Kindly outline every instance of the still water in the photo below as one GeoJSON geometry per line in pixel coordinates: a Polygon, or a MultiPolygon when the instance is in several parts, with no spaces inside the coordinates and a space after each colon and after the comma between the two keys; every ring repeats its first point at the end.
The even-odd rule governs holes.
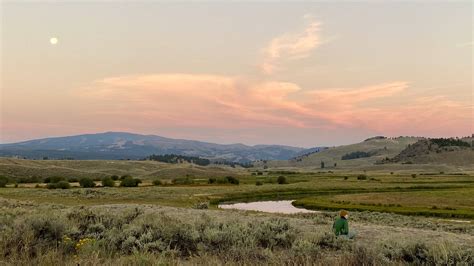
{"type": "Polygon", "coordinates": [[[257,211],[273,213],[282,213],[286,214],[301,213],[313,213],[317,211],[315,211],[299,208],[297,208],[291,204],[294,200],[284,200],[280,201],[263,201],[246,203],[224,204],[219,205],[219,208],[226,209],[233,209],[244,210],[257,211]]]}

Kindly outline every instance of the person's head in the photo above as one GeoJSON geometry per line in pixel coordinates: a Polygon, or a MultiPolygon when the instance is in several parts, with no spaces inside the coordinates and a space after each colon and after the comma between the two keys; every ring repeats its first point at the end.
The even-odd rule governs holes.
{"type": "Polygon", "coordinates": [[[343,218],[347,219],[349,216],[349,215],[348,211],[344,210],[341,210],[340,213],[340,217],[343,218]]]}

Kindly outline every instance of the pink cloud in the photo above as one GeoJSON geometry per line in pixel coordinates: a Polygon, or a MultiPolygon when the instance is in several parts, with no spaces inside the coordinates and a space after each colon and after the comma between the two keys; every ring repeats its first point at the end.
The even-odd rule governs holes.
{"type": "MultiPolygon", "coordinates": [[[[252,143],[308,143],[325,138],[329,141],[336,135],[339,140],[347,138],[356,141],[358,136],[363,137],[376,134],[389,135],[459,136],[470,134],[473,124],[472,110],[473,106],[470,100],[456,101],[442,95],[427,97],[403,80],[353,88],[329,88],[307,89],[290,82],[253,80],[237,76],[209,75],[175,73],[111,77],[98,80],[85,87],[74,90],[73,94],[63,96],[67,101],[67,107],[61,106],[61,112],[41,108],[33,115],[26,109],[18,108],[13,112],[5,113],[0,128],[2,140],[18,140],[32,137],[31,132],[42,136],[71,134],[115,130],[206,140],[216,139],[252,143]],[[39,116],[49,119],[38,122],[39,116]]],[[[57,108],[58,102],[45,105],[57,108]]]]}
{"type": "Polygon", "coordinates": [[[265,127],[313,129],[317,131],[324,129],[338,130],[362,129],[392,135],[427,135],[441,133],[450,135],[463,133],[468,134],[470,119],[470,107],[463,103],[450,100],[442,96],[432,98],[405,96],[404,92],[410,89],[407,82],[392,82],[356,88],[334,89],[333,88],[308,90],[288,82],[250,80],[240,77],[209,75],[179,74],[156,74],[106,78],[76,92],[83,106],[98,106],[93,110],[83,110],[85,115],[111,122],[128,125],[134,129],[153,124],[157,127],[203,127],[220,129],[257,128],[265,127]],[[396,99],[397,106],[379,104],[379,99],[396,99]]]}

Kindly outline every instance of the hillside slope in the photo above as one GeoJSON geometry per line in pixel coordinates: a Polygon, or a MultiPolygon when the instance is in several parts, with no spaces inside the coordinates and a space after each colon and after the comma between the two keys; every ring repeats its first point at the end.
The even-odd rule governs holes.
{"type": "Polygon", "coordinates": [[[416,164],[447,164],[461,166],[470,166],[474,165],[474,151],[470,146],[470,139],[464,139],[460,140],[454,139],[423,139],[411,145],[392,158],[386,159],[381,162],[386,163],[393,163],[416,164]]]}
{"type": "Polygon", "coordinates": [[[374,165],[376,162],[388,157],[393,157],[397,155],[409,145],[416,142],[421,138],[411,137],[401,137],[393,138],[375,137],[356,144],[333,147],[323,150],[319,152],[310,154],[306,156],[297,157],[287,161],[281,161],[267,162],[266,164],[271,167],[306,167],[310,166],[315,167],[320,167],[323,161],[326,169],[335,168],[333,164],[337,164],[336,168],[356,168],[362,166],[374,165]],[[356,153],[363,153],[367,157],[342,160],[343,156],[349,157],[356,156],[356,153]]]}

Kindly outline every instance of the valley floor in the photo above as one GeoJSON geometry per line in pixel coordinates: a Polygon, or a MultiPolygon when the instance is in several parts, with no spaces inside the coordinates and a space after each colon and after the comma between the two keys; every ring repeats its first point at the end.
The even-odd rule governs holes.
{"type": "Polygon", "coordinates": [[[396,265],[404,264],[451,265],[474,265],[474,173],[418,170],[413,169],[365,171],[355,170],[313,171],[306,169],[239,169],[160,164],[148,162],[40,162],[16,160],[4,160],[5,167],[0,170],[10,181],[6,188],[0,188],[0,265],[177,265],[222,265],[266,265],[270,264],[309,265],[396,265]],[[217,205],[222,203],[293,199],[295,205],[321,211],[316,213],[280,214],[218,209],[217,205]],[[350,229],[357,231],[357,237],[351,241],[335,237],[330,229],[339,209],[350,210],[350,229]],[[101,187],[100,178],[118,173],[139,176],[143,181],[139,187],[119,187],[120,180],[115,181],[116,187],[101,187]],[[72,187],[68,189],[46,189],[42,179],[66,173],[72,187]],[[92,174],[98,187],[92,188],[81,188],[76,180],[69,179],[79,172],[79,178],[92,174]],[[226,183],[227,176],[234,176],[238,184],[226,183]],[[40,183],[24,183],[34,177],[40,183]]]}

